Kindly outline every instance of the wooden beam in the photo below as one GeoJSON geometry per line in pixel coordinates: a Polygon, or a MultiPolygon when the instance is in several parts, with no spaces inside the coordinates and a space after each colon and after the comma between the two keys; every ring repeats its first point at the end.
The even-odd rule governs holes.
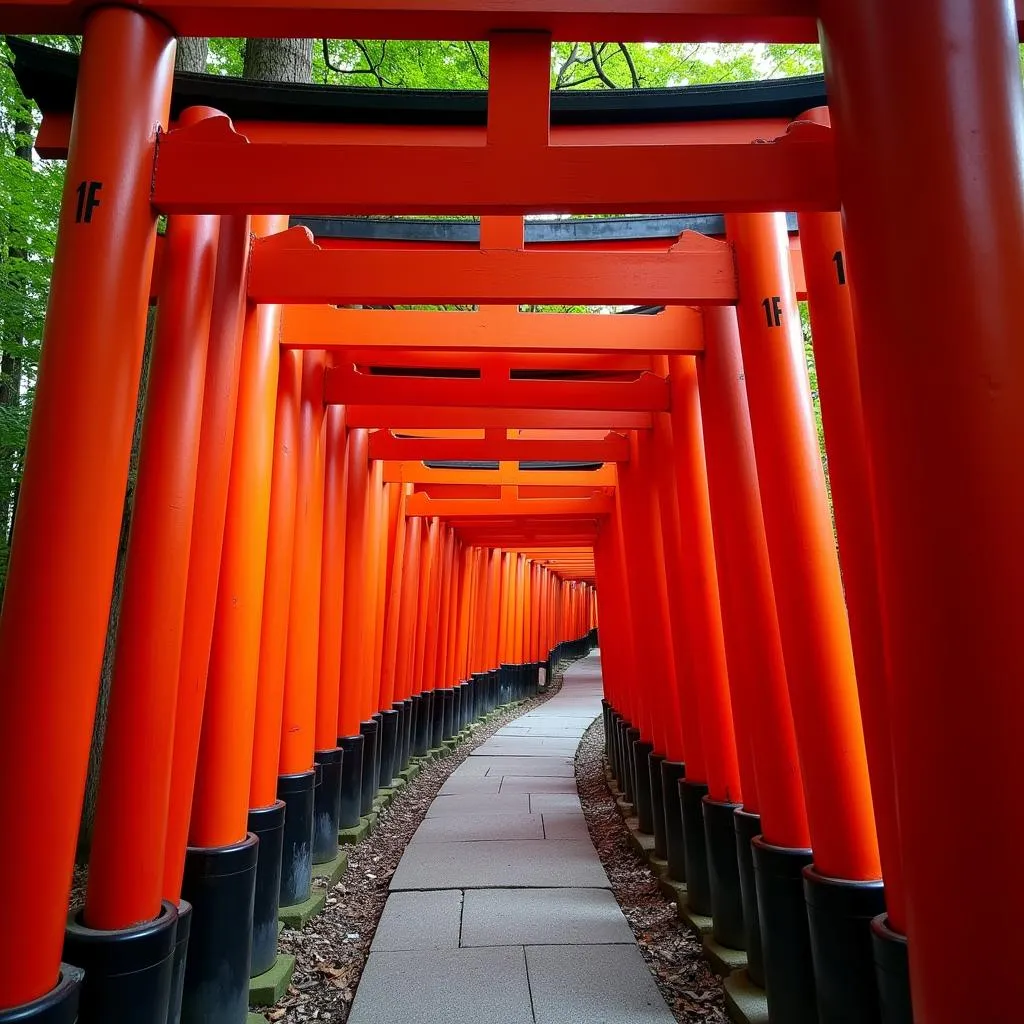
{"type": "Polygon", "coordinates": [[[735,304],[738,297],[732,249],[727,243],[686,232],[672,248],[661,252],[622,253],[605,251],[565,252],[554,250],[463,250],[440,247],[434,251],[324,249],[314,243],[307,229],[299,227],[256,241],[250,263],[248,298],[258,303],[364,305],[468,304],[703,305],[735,304]]]}
{"type": "Polygon", "coordinates": [[[505,463],[495,470],[479,469],[451,469],[429,468],[420,461],[393,462],[388,460],[383,466],[384,482],[424,484],[462,484],[511,486],[516,485],[551,485],[567,487],[573,486],[593,489],[615,485],[614,464],[608,464],[594,470],[521,470],[517,464],[505,463]]]}
{"type": "MultiPolygon", "coordinates": [[[[437,516],[463,519],[505,516],[539,518],[546,517],[594,518],[611,514],[614,510],[614,497],[600,494],[584,498],[562,499],[528,499],[510,498],[488,499],[432,499],[418,491],[408,498],[406,504],[406,514],[412,516],[437,516]]],[[[548,523],[543,527],[550,531],[557,529],[555,523],[548,523]]]]}
{"type": "Polygon", "coordinates": [[[670,407],[667,380],[652,373],[644,373],[632,381],[525,380],[497,377],[465,378],[409,377],[358,373],[350,366],[335,366],[325,373],[324,399],[327,404],[343,404],[347,406],[390,404],[407,407],[411,411],[414,407],[445,405],[465,408],[618,411],[667,411],[670,407]]]}
{"type": "Polygon", "coordinates": [[[356,427],[408,429],[451,428],[588,429],[613,430],[650,429],[652,425],[651,413],[630,411],[499,408],[463,408],[439,405],[411,407],[399,404],[350,405],[346,411],[346,423],[351,429],[356,427]]]}
{"type": "MultiPolygon", "coordinates": [[[[618,0],[433,0],[428,4],[415,0],[215,0],[140,0],[134,7],[152,13],[170,25],[178,35],[230,37],[243,30],[246,36],[482,40],[495,30],[545,30],[559,40],[644,40],[668,42],[739,42],[758,40],[773,42],[818,42],[815,0],[632,0],[627,5],[618,0]]],[[[89,8],[78,0],[0,0],[0,16],[6,31],[19,33],[80,34],[89,8]]]]}
{"type": "Polygon", "coordinates": [[[515,440],[500,436],[480,439],[399,438],[390,431],[381,430],[371,433],[369,444],[369,458],[374,459],[396,461],[498,461],[514,462],[553,461],[578,462],[628,462],[630,456],[628,438],[622,434],[610,433],[602,440],[564,440],[556,438],[541,440],[515,440]]]}
{"type": "Polygon", "coordinates": [[[289,305],[282,313],[281,343],[289,348],[375,351],[377,359],[386,359],[390,350],[421,350],[474,353],[481,350],[521,353],[576,353],[601,354],[613,352],[695,354],[703,351],[702,317],[698,309],[675,305],[656,315],[522,313],[498,307],[462,312],[423,310],[338,309],[332,305],[289,305]]]}
{"type": "Polygon", "coordinates": [[[565,213],[676,213],[826,211],[839,209],[839,186],[831,129],[808,122],[797,122],[779,139],[754,145],[723,143],[637,146],[526,146],[512,151],[503,146],[412,146],[251,143],[233,131],[229,119],[219,115],[159,137],[152,198],[154,205],[163,213],[280,213],[328,215],[410,214],[423,215],[565,213]]]}

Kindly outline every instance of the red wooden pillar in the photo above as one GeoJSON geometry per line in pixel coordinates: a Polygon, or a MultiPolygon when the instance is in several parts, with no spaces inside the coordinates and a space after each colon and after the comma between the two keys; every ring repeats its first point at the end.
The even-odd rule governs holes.
{"type": "Polygon", "coordinates": [[[893,733],[915,1019],[933,1024],[1006,1016],[1003,994],[991,978],[990,944],[1017,934],[1024,896],[1012,879],[1019,870],[1020,830],[1008,823],[1004,801],[1022,782],[1019,724],[1024,717],[1019,631],[1024,599],[1020,523],[1024,500],[1024,418],[1020,286],[1024,257],[1020,81],[1016,23],[1012,6],[994,0],[933,6],[915,0],[895,6],[870,1],[854,9],[829,1],[819,5],[853,283],[864,412],[873,478],[884,632],[891,678],[893,733]],[[955,950],[941,940],[942,889],[950,884],[971,886],[972,934],[982,937],[955,950]],[[913,42],[912,68],[896,58],[901,41],[913,42]]]}
{"type": "MultiPolygon", "coordinates": [[[[93,12],[87,19],[41,362],[18,507],[0,631],[5,680],[0,706],[0,772],[5,779],[22,779],[7,795],[7,812],[27,834],[46,834],[45,843],[8,842],[0,849],[0,1008],[11,1008],[44,996],[57,985],[70,885],[121,521],[143,344],[157,221],[148,198],[156,131],[167,119],[175,45],[163,23],[127,9],[109,8],[93,12]]],[[[57,1002],[74,997],[69,976],[48,998],[57,1002]]]]}
{"type": "MultiPolygon", "coordinates": [[[[164,285],[154,339],[122,599],[86,905],[89,925],[109,930],[158,916],[162,895],[162,856],[154,856],[154,842],[162,852],[167,831],[181,648],[211,314],[219,219],[214,217],[184,217],[171,219],[166,237],[164,285]]],[[[175,857],[179,867],[169,901],[179,902],[185,834],[175,857]]]]}
{"type": "MultiPolygon", "coordinates": [[[[800,893],[789,880],[810,860],[810,843],[799,758],[781,642],[756,469],[736,316],[732,309],[706,309],[705,314],[705,354],[696,361],[706,450],[709,493],[731,691],[736,708],[745,708],[752,725],[749,734],[757,781],[757,805],[736,812],[750,973],[762,985],[767,973],[770,1005],[801,1020],[817,1014],[813,979],[807,959],[809,938],[805,925],[790,935],[784,923],[803,920],[800,893]],[[763,861],[760,889],[766,896],[764,920],[759,920],[754,888],[754,856],[763,861]],[[763,959],[760,953],[760,934],[767,936],[763,959]]],[[[684,373],[683,357],[671,358],[671,371],[684,373]]]]}
{"type": "Polygon", "coordinates": [[[366,588],[367,598],[372,604],[372,638],[364,681],[364,699],[366,703],[368,718],[383,709],[380,703],[380,683],[383,655],[384,614],[386,595],[387,521],[383,474],[383,462],[373,461],[370,468],[369,505],[367,510],[369,534],[369,563],[367,567],[366,588]]]}
{"type": "MultiPolygon", "coordinates": [[[[267,827],[278,829],[284,806],[271,795],[270,804],[249,811],[267,558],[279,362],[280,307],[250,305],[246,307],[223,542],[201,732],[189,740],[180,702],[175,734],[176,768],[196,769],[173,788],[167,851],[165,858],[165,893],[173,892],[179,880],[186,833],[192,848],[188,856],[199,884],[185,894],[195,902],[189,949],[216,953],[202,960],[216,971],[223,965],[238,978],[237,964],[248,949],[253,974],[269,968],[276,954],[277,893],[255,903],[252,947],[248,942],[249,918],[232,907],[226,911],[234,923],[238,944],[226,949],[221,928],[225,908],[216,897],[236,885],[245,872],[236,872],[249,829],[263,840],[267,827]],[[207,870],[218,857],[232,866],[220,874],[207,870]],[[225,881],[223,886],[202,887],[211,876],[225,881]],[[181,828],[180,839],[173,839],[174,828],[181,828]]],[[[255,236],[266,236],[288,225],[285,217],[259,217],[251,222],[255,236]]],[[[207,992],[205,971],[189,973],[189,997],[207,992]]],[[[275,855],[264,847],[259,852],[257,871],[274,871],[275,855]]],[[[271,779],[276,777],[276,750],[268,767],[271,779]]],[[[221,228],[222,246],[231,222],[225,218],[221,228]]],[[[250,242],[247,232],[242,233],[243,256],[250,242]]],[[[240,260],[238,274],[244,280],[244,263],[240,260]]],[[[188,696],[189,688],[181,687],[179,698],[188,696]]]]}
{"type": "Polygon", "coordinates": [[[263,605],[260,636],[256,712],[249,804],[252,808],[268,808],[277,801],[290,598],[291,593],[299,438],[299,414],[302,353],[294,350],[281,351],[278,382],[263,605]]]}
{"type": "Polygon", "coordinates": [[[336,849],[345,754],[345,750],[339,745],[337,727],[341,662],[347,529],[347,472],[345,408],[333,404],[326,409],[323,446],[324,452],[323,526],[319,606],[319,629],[316,680],[315,741],[317,763],[321,764],[322,782],[331,784],[322,794],[331,801],[324,803],[324,814],[316,818],[323,823],[322,837],[324,853],[328,850],[327,831],[332,831],[331,841],[336,849]]]}
{"type": "Polygon", "coordinates": [[[363,708],[361,698],[361,675],[363,664],[363,648],[367,643],[367,630],[374,628],[368,614],[368,600],[364,590],[365,566],[368,556],[368,546],[365,531],[369,469],[367,449],[368,433],[365,428],[349,429],[347,454],[349,478],[346,547],[351,556],[345,559],[344,614],[342,638],[342,661],[340,686],[338,732],[339,738],[359,735],[363,708]]]}
{"type": "Polygon", "coordinates": [[[726,230],[735,247],[741,298],[737,311],[763,510],[782,640],[802,768],[815,863],[804,870],[819,1007],[826,1016],[842,1012],[844,1004],[860,1004],[868,1018],[877,1011],[864,967],[871,959],[850,960],[845,943],[870,947],[870,937],[864,914],[884,909],[879,857],[850,636],[822,465],[820,460],[783,214],[729,215],[726,230]],[[836,892],[853,893],[857,895],[837,901],[836,892]]]}
{"type": "Polygon", "coordinates": [[[906,934],[906,914],[895,785],[888,675],[883,634],[871,483],[848,271],[841,217],[836,214],[800,214],[801,248],[807,283],[816,370],[821,401],[836,528],[867,749],[889,924],[898,932],[906,934]]]}

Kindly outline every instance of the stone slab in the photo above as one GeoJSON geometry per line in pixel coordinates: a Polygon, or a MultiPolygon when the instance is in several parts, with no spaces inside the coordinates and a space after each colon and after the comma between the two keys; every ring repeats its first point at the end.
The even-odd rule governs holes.
{"type": "Polygon", "coordinates": [[[427,842],[480,841],[527,839],[545,839],[544,824],[540,815],[526,814],[498,814],[489,813],[453,815],[427,818],[420,825],[410,843],[427,842]]]}
{"type": "Polygon", "coordinates": [[[495,756],[574,756],[579,744],[574,737],[568,737],[563,740],[549,737],[513,736],[491,737],[470,753],[470,757],[495,756]]]}
{"type": "Polygon", "coordinates": [[[448,949],[453,950],[459,947],[463,897],[461,890],[443,890],[428,892],[396,892],[389,895],[375,933],[370,951],[387,951],[448,949]]]}
{"type": "Polygon", "coordinates": [[[575,778],[575,769],[573,759],[568,757],[530,756],[484,756],[471,759],[475,767],[484,769],[487,778],[499,775],[562,778],[575,778]]]}
{"type": "Polygon", "coordinates": [[[247,1015],[247,1019],[246,1024],[267,1024],[266,1016],[253,1012],[249,1012],[247,1015]]]}
{"type": "Polygon", "coordinates": [[[727,1016],[736,1024],[769,1024],[768,1004],[765,991],[751,981],[747,972],[743,970],[737,972],[725,979],[723,986],[724,990],[724,1006],[727,1016]]]}
{"type": "Polygon", "coordinates": [[[426,813],[426,819],[444,816],[470,814],[529,814],[531,797],[523,793],[492,794],[466,793],[451,795],[439,794],[431,804],[426,813]]]}
{"type": "Polygon", "coordinates": [[[391,880],[390,890],[559,887],[568,886],[610,888],[608,879],[591,843],[571,840],[499,840],[490,842],[419,843],[408,846],[391,880]]]}
{"type": "Polygon", "coordinates": [[[571,812],[582,813],[582,806],[578,793],[531,793],[529,797],[531,813],[564,812],[571,812]]]}
{"type": "Polygon", "coordinates": [[[633,943],[634,936],[612,893],[604,889],[570,888],[546,889],[493,889],[466,891],[463,909],[461,946],[469,946],[633,943]]]}
{"type": "Polygon", "coordinates": [[[285,927],[294,930],[299,930],[313,918],[323,911],[326,901],[327,890],[323,888],[314,888],[311,892],[310,897],[302,903],[289,907],[279,907],[279,919],[283,922],[285,927]]]}
{"type": "Polygon", "coordinates": [[[312,870],[313,879],[323,879],[328,890],[333,888],[344,873],[348,864],[348,854],[340,849],[332,861],[321,864],[314,864],[312,870]]]}
{"type": "Polygon", "coordinates": [[[585,818],[581,811],[552,811],[543,813],[542,817],[544,832],[544,838],[550,840],[573,840],[590,841],[590,835],[585,818]]]}
{"type": "Polygon", "coordinates": [[[615,945],[532,946],[525,949],[536,1024],[675,1024],[675,1018],[668,1008],[640,951],[635,944],[615,945]]]}
{"type": "MultiPolygon", "coordinates": [[[[516,776],[502,776],[499,792],[503,794],[510,793],[544,793],[577,794],[578,790],[575,778],[516,776]]],[[[486,781],[490,781],[491,777],[487,777],[486,781]]]]}
{"type": "Polygon", "coordinates": [[[249,1006],[266,1007],[273,1006],[285,993],[293,975],[295,963],[295,957],[289,954],[279,953],[272,967],[268,971],[249,979],[249,1006]]]}
{"type": "Polygon", "coordinates": [[[466,774],[458,776],[452,775],[445,782],[439,791],[439,795],[445,796],[450,795],[465,794],[484,795],[488,794],[495,795],[500,791],[501,779],[496,777],[475,776],[466,774]]]}
{"type": "Polygon", "coordinates": [[[393,952],[371,952],[361,978],[348,1020],[349,1024],[460,1024],[534,1024],[524,951],[520,946],[447,951],[393,952]]]}

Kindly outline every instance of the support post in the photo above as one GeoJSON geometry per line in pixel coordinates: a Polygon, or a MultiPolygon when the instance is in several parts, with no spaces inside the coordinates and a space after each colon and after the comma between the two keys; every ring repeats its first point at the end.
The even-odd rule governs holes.
{"type": "Polygon", "coordinates": [[[164,23],[127,8],[103,8],[87,17],[40,368],[18,505],[0,632],[5,678],[0,705],[0,778],[24,780],[7,794],[7,813],[24,829],[47,838],[43,843],[0,843],[0,1008],[9,1009],[43,999],[31,1013],[53,1013],[55,1004],[73,1010],[72,971],[61,981],[61,950],[121,521],[142,356],[157,218],[149,200],[156,132],[168,119],[175,41],[164,23]]]}

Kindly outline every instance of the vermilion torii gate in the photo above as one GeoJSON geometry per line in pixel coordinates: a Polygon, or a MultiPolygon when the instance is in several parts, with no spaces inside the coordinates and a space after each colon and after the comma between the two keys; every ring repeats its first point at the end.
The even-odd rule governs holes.
{"type": "Polygon", "coordinates": [[[1024,907],[1014,876],[1018,843],[1001,805],[1019,778],[1020,655],[1014,632],[1024,607],[1019,521],[1024,499],[1021,272],[1024,256],[1018,20],[1009,2],[907,0],[645,0],[626,11],[604,0],[493,2],[147,2],[128,9],[61,0],[0,2],[6,31],[84,33],[50,306],[0,632],[5,678],[0,726],[0,772],[17,836],[0,846],[0,1019],[73,1021],[81,994],[81,1020],[166,1020],[182,891],[195,895],[182,1018],[201,1020],[197,973],[232,957],[231,1015],[244,1011],[245,975],[273,946],[277,903],[259,901],[255,925],[231,912],[261,886],[258,852],[282,841],[281,905],[306,898],[315,793],[336,777],[339,816],[365,812],[394,761],[510,689],[562,642],[583,641],[595,621],[589,564],[563,552],[592,549],[605,657],[612,761],[697,911],[710,911],[719,942],[746,945],[776,1021],[910,1019],[899,981],[905,947],[916,1020],[934,1024],[1006,1017],[985,941],[1013,942],[1024,907]],[[492,63],[486,127],[247,130],[200,108],[168,127],[175,33],[489,39],[492,63]],[[773,133],[555,127],[549,116],[550,39],[822,40],[830,106],[773,133]],[[157,290],[159,319],[85,913],[66,928],[68,893],[122,509],[147,305],[157,290]],[[470,429],[505,458],[516,431],[593,430],[617,453],[592,486],[499,466],[497,480],[409,480],[387,447],[418,431],[470,429]],[[430,320],[323,304],[649,303],[700,308],[639,319],[641,366],[617,316],[587,344],[568,326],[565,347],[592,379],[527,379],[538,353],[560,353],[553,326],[537,344],[528,316],[480,310],[438,344],[430,320]],[[726,241],[686,236],[658,251],[523,246],[521,215],[534,212],[611,213],[726,213],[726,241]],[[483,214],[480,246],[443,252],[314,243],[287,214],[483,214]],[[816,349],[842,578],[810,409],[784,209],[796,212],[816,349]],[[349,347],[384,352],[438,350],[480,376],[421,379],[360,372],[344,346],[357,316],[381,323],[349,347]],[[948,886],[974,882],[972,941],[949,941],[948,886]],[[158,214],[171,214],[153,289],[158,214]],[[657,340],[676,320],[683,342],[657,340]]]}

